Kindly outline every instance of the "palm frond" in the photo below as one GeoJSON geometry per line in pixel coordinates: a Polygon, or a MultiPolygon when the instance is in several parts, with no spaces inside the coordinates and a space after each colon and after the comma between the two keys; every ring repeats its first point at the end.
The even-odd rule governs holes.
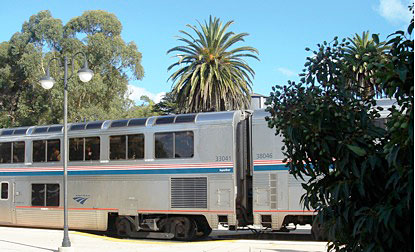
{"type": "Polygon", "coordinates": [[[198,27],[191,25],[186,26],[193,31],[193,35],[186,31],[179,31],[186,36],[177,38],[186,45],[171,48],[167,53],[180,53],[176,56],[180,59],[168,67],[168,71],[176,67],[180,68],[170,75],[169,80],[173,81],[173,92],[183,112],[194,112],[203,111],[237,109],[247,108],[250,101],[250,92],[252,89],[252,79],[256,73],[253,70],[244,59],[254,59],[259,60],[258,56],[258,50],[252,47],[246,46],[229,49],[239,42],[243,42],[247,33],[236,34],[227,30],[234,21],[229,21],[223,24],[220,19],[211,16],[203,24],[198,21],[198,27]]]}

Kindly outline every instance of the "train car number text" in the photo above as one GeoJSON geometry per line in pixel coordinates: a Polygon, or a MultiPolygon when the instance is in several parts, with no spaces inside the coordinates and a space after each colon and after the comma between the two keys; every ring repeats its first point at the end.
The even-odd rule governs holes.
{"type": "Polygon", "coordinates": [[[257,159],[271,159],[273,157],[272,153],[257,153],[257,159]]]}
{"type": "Polygon", "coordinates": [[[231,156],[216,156],[216,162],[227,162],[225,161],[229,162],[232,161],[231,158],[231,156]]]}

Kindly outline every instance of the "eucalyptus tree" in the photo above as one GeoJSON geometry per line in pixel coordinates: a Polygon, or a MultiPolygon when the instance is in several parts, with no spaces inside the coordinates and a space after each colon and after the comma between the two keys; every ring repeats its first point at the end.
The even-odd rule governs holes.
{"type": "MultiPolygon", "coordinates": [[[[53,17],[47,9],[32,16],[24,23],[20,32],[16,32],[10,40],[0,44],[0,127],[8,127],[26,125],[61,123],[63,115],[62,111],[63,97],[63,81],[57,81],[57,88],[45,90],[39,86],[38,81],[45,73],[46,65],[52,57],[61,58],[79,51],[85,52],[88,58],[89,66],[95,73],[94,78],[87,84],[82,84],[75,77],[69,80],[69,121],[104,119],[113,119],[125,116],[133,102],[127,98],[128,88],[128,82],[131,78],[141,79],[144,74],[141,62],[142,56],[134,42],[126,42],[121,38],[122,25],[114,14],[99,10],[86,11],[80,16],[72,18],[69,22],[64,25],[61,20],[53,17]]],[[[54,60],[50,70],[56,81],[63,75],[63,70],[54,60]]],[[[81,64],[82,60],[74,60],[74,64],[81,64]]],[[[78,69],[82,66],[76,65],[74,69],[78,69]]]]}
{"type": "Polygon", "coordinates": [[[194,34],[181,30],[182,36],[177,39],[185,44],[183,45],[174,47],[167,51],[167,53],[174,53],[178,60],[168,67],[168,71],[178,66],[178,69],[170,75],[169,80],[173,81],[173,93],[176,97],[181,112],[218,111],[248,108],[250,101],[250,93],[252,89],[252,80],[255,74],[254,70],[249,66],[245,60],[247,58],[251,58],[259,60],[258,56],[258,50],[249,46],[236,47],[237,42],[243,42],[248,33],[236,33],[227,31],[233,21],[230,21],[223,25],[219,18],[214,18],[210,17],[208,22],[202,24],[198,21],[199,27],[192,25],[186,25],[194,34]]]}

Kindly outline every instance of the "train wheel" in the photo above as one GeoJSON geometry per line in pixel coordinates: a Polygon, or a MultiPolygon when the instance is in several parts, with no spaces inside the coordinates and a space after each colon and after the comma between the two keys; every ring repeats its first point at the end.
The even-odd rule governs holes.
{"type": "Polygon", "coordinates": [[[123,217],[117,217],[115,224],[117,232],[117,235],[121,237],[128,237],[131,235],[132,231],[132,226],[131,222],[127,219],[123,217]]]}
{"type": "Polygon", "coordinates": [[[194,239],[196,234],[196,224],[194,220],[187,217],[172,217],[174,218],[169,218],[168,225],[168,232],[173,234],[174,235],[174,239],[186,241],[194,239]]]}
{"type": "Polygon", "coordinates": [[[196,237],[200,239],[208,237],[212,231],[211,226],[210,228],[209,224],[203,216],[195,216],[194,219],[196,223],[197,229],[196,237]]]}

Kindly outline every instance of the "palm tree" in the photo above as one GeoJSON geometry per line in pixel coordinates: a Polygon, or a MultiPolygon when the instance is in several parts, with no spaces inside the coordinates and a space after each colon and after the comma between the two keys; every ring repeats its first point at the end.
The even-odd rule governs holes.
{"type": "Polygon", "coordinates": [[[379,42],[377,35],[372,36],[373,38],[369,40],[369,32],[363,32],[361,37],[357,34],[352,38],[348,38],[350,43],[345,48],[345,54],[348,64],[349,70],[352,74],[351,79],[351,85],[357,84],[359,89],[359,93],[361,93],[363,97],[368,97],[380,92],[377,87],[378,86],[374,77],[373,63],[379,62],[382,58],[386,57],[385,51],[389,49],[386,45],[385,47],[385,42],[379,42]]]}
{"type": "Polygon", "coordinates": [[[249,108],[252,79],[255,73],[252,68],[247,65],[243,58],[250,57],[259,60],[255,54],[259,54],[256,48],[246,46],[234,48],[235,43],[243,41],[247,33],[234,34],[236,33],[226,31],[233,21],[229,21],[223,26],[219,18],[215,18],[209,17],[209,22],[202,25],[199,21],[200,31],[196,26],[190,25],[186,25],[196,33],[196,37],[185,31],[180,31],[186,37],[179,37],[178,41],[183,41],[186,45],[174,47],[166,52],[169,53],[175,53],[178,61],[168,67],[168,71],[177,66],[180,68],[168,77],[174,84],[172,92],[176,97],[181,112],[219,111],[228,110],[249,108]]]}

